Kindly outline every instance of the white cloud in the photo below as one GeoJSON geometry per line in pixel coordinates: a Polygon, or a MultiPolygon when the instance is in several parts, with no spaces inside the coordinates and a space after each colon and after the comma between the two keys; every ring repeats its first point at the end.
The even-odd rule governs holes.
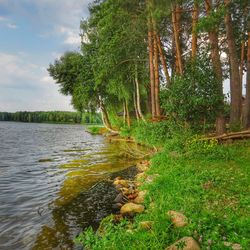
{"type": "Polygon", "coordinates": [[[7,23],[7,25],[6,26],[11,29],[17,29],[18,27],[16,24],[12,23],[7,23]]]}
{"type": "Polygon", "coordinates": [[[64,36],[64,40],[63,43],[66,44],[71,45],[75,45],[79,46],[81,41],[81,39],[79,35],[79,31],[77,30],[73,30],[64,26],[58,26],[60,27],[56,28],[58,32],[62,34],[64,36]]]}
{"type": "Polygon", "coordinates": [[[8,18],[4,16],[0,16],[0,22],[6,26],[7,27],[11,29],[17,29],[18,27],[15,23],[11,22],[12,21],[8,18]]]}
{"type": "Polygon", "coordinates": [[[0,16],[0,22],[4,22],[8,20],[6,17],[2,16],[0,16]]]}
{"type": "Polygon", "coordinates": [[[29,62],[27,55],[18,54],[16,55],[4,53],[0,52],[0,69],[1,67],[0,76],[0,111],[35,110],[72,110],[70,103],[70,97],[65,97],[58,92],[58,87],[46,71],[46,69],[35,64],[29,62]]]}
{"type": "Polygon", "coordinates": [[[58,90],[58,86],[54,83],[53,79],[48,76],[46,69],[49,63],[55,59],[60,57],[65,50],[75,49],[80,46],[79,28],[80,20],[87,17],[88,13],[87,5],[93,0],[0,0],[0,5],[1,13],[5,14],[0,16],[0,26],[8,26],[11,30],[19,27],[20,31],[25,25],[24,38],[27,35],[31,38],[24,48],[21,48],[22,44],[17,39],[15,47],[12,37],[11,45],[8,49],[9,52],[13,48],[17,48],[23,52],[12,53],[0,51],[0,110],[12,111],[21,110],[72,110],[70,103],[70,97],[66,97],[60,94],[58,90]],[[36,42],[40,39],[42,44],[37,44],[37,50],[32,42],[34,38],[36,42]],[[29,52],[29,44],[32,52],[29,52]],[[30,34],[25,34],[26,30],[30,34]],[[45,45],[43,51],[43,44],[45,45]]]}

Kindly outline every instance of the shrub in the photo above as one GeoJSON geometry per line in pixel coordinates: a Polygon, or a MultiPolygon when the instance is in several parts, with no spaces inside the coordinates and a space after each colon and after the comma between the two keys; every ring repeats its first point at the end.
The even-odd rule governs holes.
{"type": "Polygon", "coordinates": [[[178,120],[182,122],[186,122],[193,128],[198,129],[205,128],[209,124],[214,124],[214,122],[218,112],[221,108],[221,104],[222,102],[220,92],[220,87],[209,61],[201,58],[190,62],[187,64],[183,77],[175,76],[173,82],[168,89],[162,90],[161,100],[162,106],[170,118],[174,120],[178,120]]]}

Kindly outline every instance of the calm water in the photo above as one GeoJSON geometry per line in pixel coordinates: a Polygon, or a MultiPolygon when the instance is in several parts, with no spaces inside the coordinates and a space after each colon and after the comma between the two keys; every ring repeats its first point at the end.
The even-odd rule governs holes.
{"type": "Polygon", "coordinates": [[[85,132],[84,127],[79,125],[58,125],[0,122],[0,250],[11,249],[75,249],[72,239],[84,228],[96,223],[109,212],[110,207],[107,207],[107,185],[102,181],[109,178],[110,174],[125,169],[133,163],[120,155],[120,144],[109,144],[100,136],[93,136],[85,132]]]}

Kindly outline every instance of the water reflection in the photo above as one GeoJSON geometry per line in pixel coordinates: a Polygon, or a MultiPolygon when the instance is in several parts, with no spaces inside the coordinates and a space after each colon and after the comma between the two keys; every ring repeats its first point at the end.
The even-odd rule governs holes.
{"type": "MultiPolygon", "coordinates": [[[[96,226],[101,218],[112,211],[111,203],[114,192],[108,180],[112,174],[124,169],[134,164],[134,160],[129,159],[121,153],[128,147],[121,143],[108,143],[100,136],[92,136],[85,132],[83,126],[39,124],[35,124],[0,122],[0,250],[53,249],[74,249],[73,237],[88,225],[96,226]]],[[[131,144],[129,148],[136,152],[137,148],[131,144]]]]}
{"type": "MultiPolygon", "coordinates": [[[[52,216],[53,222],[51,226],[43,226],[43,227],[37,238],[33,249],[48,249],[52,248],[65,249],[72,249],[76,247],[73,242],[73,237],[90,225],[96,228],[101,219],[109,214],[113,211],[112,202],[116,194],[116,193],[110,181],[110,175],[113,173],[123,174],[121,171],[135,164],[136,160],[130,159],[121,154],[124,150],[124,143],[106,143],[102,151],[94,154],[85,155],[84,159],[75,159],[68,163],[61,166],[60,167],[68,170],[66,177],[57,195],[58,196],[53,205],[52,216]]],[[[131,145],[131,147],[139,147],[136,145],[131,145]]]]}

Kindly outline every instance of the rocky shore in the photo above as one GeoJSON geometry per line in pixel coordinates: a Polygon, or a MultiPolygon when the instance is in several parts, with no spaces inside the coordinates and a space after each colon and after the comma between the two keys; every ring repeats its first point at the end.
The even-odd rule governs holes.
{"type": "MultiPolygon", "coordinates": [[[[130,178],[124,178],[120,176],[115,177],[113,181],[113,186],[115,187],[117,194],[112,206],[116,212],[112,216],[112,220],[114,224],[119,223],[123,218],[129,219],[133,224],[133,218],[138,214],[148,212],[144,204],[145,202],[145,198],[147,198],[151,201],[149,207],[154,207],[154,202],[148,197],[147,190],[141,188],[143,184],[149,184],[153,182],[159,176],[158,174],[150,175],[147,173],[150,168],[150,161],[144,160],[137,163],[136,168],[133,170],[138,173],[135,175],[130,175],[130,178]]],[[[166,247],[167,250],[175,250],[179,249],[188,250],[200,250],[200,247],[197,241],[191,237],[183,237],[171,245],[166,247]]],[[[185,227],[188,223],[188,218],[183,214],[177,211],[170,210],[166,212],[166,217],[168,217],[174,227],[178,228],[185,227]]],[[[139,225],[140,229],[145,230],[151,230],[151,229],[155,222],[153,221],[141,221],[139,225]]],[[[100,235],[105,233],[104,226],[102,222],[96,232],[100,235]]],[[[132,234],[134,232],[128,228],[127,232],[131,231],[132,234]]]]}

